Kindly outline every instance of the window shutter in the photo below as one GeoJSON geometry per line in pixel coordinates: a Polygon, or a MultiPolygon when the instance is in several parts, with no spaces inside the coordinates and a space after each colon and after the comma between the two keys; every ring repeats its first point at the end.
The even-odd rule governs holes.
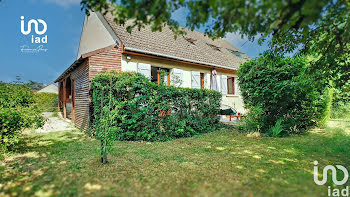
{"type": "Polygon", "coordinates": [[[221,75],[221,93],[224,95],[228,94],[227,93],[227,76],[225,75],[221,75]]]}
{"type": "Polygon", "coordinates": [[[172,75],[170,76],[171,80],[171,85],[179,87],[183,87],[183,71],[184,70],[175,68],[173,69],[172,70],[172,75]]]}
{"type": "Polygon", "coordinates": [[[206,89],[210,89],[210,78],[211,74],[210,73],[206,73],[205,76],[204,82],[205,82],[204,86],[206,89]]]}
{"type": "Polygon", "coordinates": [[[200,79],[200,72],[198,71],[192,71],[192,88],[200,89],[201,88],[200,79]]]}
{"type": "Polygon", "coordinates": [[[127,71],[132,72],[137,72],[137,63],[135,62],[129,62],[127,65],[127,71]]]}
{"type": "Polygon", "coordinates": [[[142,74],[148,78],[151,79],[151,66],[150,64],[138,63],[137,72],[142,74]]]}
{"type": "Polygon", "coordinates": [[[191,75],[191,71],[189,71],[183,70],[183,87],[187,88],[191,88],[191,79],[192,81],[191,77],[192,79],[191,75]]]}
{"type": "Polygon", "coordinates": [[[235,95],[241,95],[241,92],[239,86],[239,81],[237,77],[234,78],[235,82],[234,85],[235,83],[235,88],[234,86],[235,90],[235,95]]]}

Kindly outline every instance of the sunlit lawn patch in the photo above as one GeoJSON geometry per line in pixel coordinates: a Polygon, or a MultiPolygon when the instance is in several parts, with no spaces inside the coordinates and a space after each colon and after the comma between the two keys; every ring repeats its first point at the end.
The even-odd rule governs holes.
{"type": "Polygon", "coordinates": [[[330,164],[342,164],[349,170],[350,137],[343,132],[349,129],[348,124],[344,124],[341,129],[329,128],[310,133],[306,135],[281,138],[251,137],[233,130],[222,130],[193,137],[164,142],[116,142],[113,150],[109,155],[109,164],[105,165],[100,164],[99,155],[99,142],[86,136],[78,131],[70,131],[41,134],[28,133],[23,136],[23,142],[17,151],[6,155],[0,163],[0,195],[41,196],[61,195],[66,196],[107,196],[111,195],[132,196],[140,195],[153,196],[211,196],[215,195],[234,196],[327,196],[327,185],[323,186],[316,185],[313,180],[313,161],[317,159],[320,167],[330,164]]]}

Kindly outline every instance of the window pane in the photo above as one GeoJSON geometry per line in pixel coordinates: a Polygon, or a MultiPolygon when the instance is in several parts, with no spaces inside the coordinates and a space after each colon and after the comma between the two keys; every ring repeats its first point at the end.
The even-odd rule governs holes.
{"type": "Polygon", "coordinates": [[[228,78],[227,80],[227,84],[228,88],[227,86],[228,94],[233,94],[233,85],[232,87],[233,82],[233,78],[228,78]]]}
{"type": "Polygon", "coordinates": [[[169,75],[169,69],[157,67],[152,66],[151,69],[151,81],[154,83],[158,84],[160,83],[164,83],[165,85],[169,85],[168,79],[169,75]],[[164,76],[160,76],[161,72],[162,73],[166,74],[164,76]],[[163,71],[165,72],[162,72],[163,71]]]}
{"type": "Polygon", "coordinates": [[[153,67],[152,65],[151,70],[151,81],[154,83],[158,83],[158,73],[157,75],[158,71],[158,68],[157,67],[153,67]]]}

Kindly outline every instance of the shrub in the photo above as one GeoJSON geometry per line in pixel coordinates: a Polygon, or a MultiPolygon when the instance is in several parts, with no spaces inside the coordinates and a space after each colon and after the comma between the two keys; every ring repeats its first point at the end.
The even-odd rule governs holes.
{"type": "Polygon", "coordinates": [[[334,90],[334,98],[333,107],[337,107],[337,105],[347,105],[345,104],[350,103],[350,80],[344,84],[340,85],[335,84],[331,84],[334,86],[333,92],[334,90]]]}
{"type": "Polygon", "coordinates": [[[323,128],[327,126],[327,122],[329,119],[331,115],[332,104],[333,98],[333,89],[327,87],[327,88],[324,89],[324,94],[320,96],[321,101],[321,105],[323,109],[323,113],[319,116],[318,126],[323,127],[323,128]]]}
{"type": "Polygon", "coordinates": [[[282,126],[283,120],[283,118],[281,118],[277,120],[274,126],[270,128],[268,132],[270,136],[277,137],[278,137],[283,130],[283,124],[282,126]]]}
{"type": "Polygon", "coordinates": [[[36,93],[36,101],[40,110],[43,112],[57,112],[58,110],[58,94],[54,93],[36,93]]]}
{"type": "Polygon", "coordinates": [[[331,117],[337,119],[350,119],[350,81],[348,81],[348,82],[341,86],[342,87],[335,88],[333,89],[334,93],[334,97],[332,105],[332,108],[331,117]]]}
{"type": "Polygon", "coordinates": [[[3,147],[8,148],[14,145],[18,142],[18,135],[22,129],[27,128],[34,126],[42,126],[43,122],[43,117],[42,117],[38,108],[35,103],[35,96],[28,88],[23,85],[17,85],[5,83],[0,83],[0,143],[3,147]]]}
{"type": "MultiPolygon", "coordinates": [[[[254,116],[253,120],[257,120],[256,126],[253,130],[260,130],[266,133],[278,124],[284,129],[284,132],[299,132],[307,130],[323,121],[327,111],[326,109],[330,102],[329,93],[320,83],[316,83],[316,79],[307,73],[308,65],[305,59],[301,57],[291,58],[278,56],[274,56],[271,52],[266,52],[260,57],[245,63],[240,67],[239,74],[241,92],[246,106],[251,112],[248,116],[247,120],[252,120],[251,116],[254,116]],[[254,114],[258,107],[259,115],[254,114]],[[277,122],[281,117],[284,121],[277,122]]],[[[247,126],[253,125],[248,122],[247,126]]]]}
{"type": "Polygon", "coordinates": [[[261,107],[257,106],[252,108],[251,108],[248,116],[244,118],[244,125],[239,125],[239,129],[247,130],[248,131],[261,132],[261,128],[264,128],[264,123],[266,122],[262,119],[266,118],[264,115],[264,111],[261,107]]]}
{"type": "Polygon", "coordinates": [[[106,123],[104,119],[106,114],[110,114],[108,124],[109,131],[115,133],[115,138],[119,140],[143,140],[148,141],[163,140],[167,140],[180,137],[188,137],[199,133],[203,133],[211,131],[217,128],[219,119],[218,115],[221,98],[221,94],[215,91],[203,89],[178,88],[170,86],[160,85],[155,84],[141,74],[135,73],[113,73],[102,73],[96,76],[91,82],[93,108],[92,129],[95,133],[102,127],[101,123],[106,123]],[[101,110],[108,106],[107,113],[101,110]],[[110,88],[113,91],[109,92],[110,88]]]}

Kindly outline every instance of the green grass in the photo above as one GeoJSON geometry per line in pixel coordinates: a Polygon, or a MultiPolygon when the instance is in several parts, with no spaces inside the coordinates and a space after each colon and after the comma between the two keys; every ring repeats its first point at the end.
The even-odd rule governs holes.
{"type": "Polygon", "coordinates": [[[313,180],[313,161],[318,160],[320,168],[330,164],[337,164],[344,165],[348,170],[350,166],[350,136],[345,133],[349,131],[349,122],[339,121],[331,123],[339,128],[331,127],[321,130],[315,130],[306,135],[281,138],[255,137],[249,137],[236,131],[226,129],[198,136],[165,142],[115,142],[114,148],[108,158],[110,162],[106,165],[100,164],[98,148],[100,143],[78,131],[57,132],[45,134],[28,133],[22,136],[22,143],[16,151],[5,155],[0,163],[0,196],[12,195],[27,196],[167,196],[315,196],[327,196],[327,185],[323,186],[316,185],[313,180]]]}

